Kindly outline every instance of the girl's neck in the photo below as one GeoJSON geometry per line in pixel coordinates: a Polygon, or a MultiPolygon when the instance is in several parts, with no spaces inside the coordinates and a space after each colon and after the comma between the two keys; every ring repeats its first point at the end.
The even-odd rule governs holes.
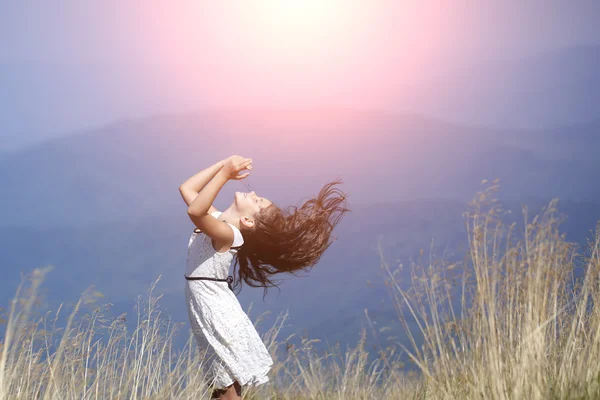
{"type": "Polygon", "coordinates": [[[217,220],[224,221],[233,225],[239,229],[240,229],[239,223],[240,224],[239,220],[240,218],[235,211],[230,208],[229,208],[222,212],[222,213],[217,220]]]}

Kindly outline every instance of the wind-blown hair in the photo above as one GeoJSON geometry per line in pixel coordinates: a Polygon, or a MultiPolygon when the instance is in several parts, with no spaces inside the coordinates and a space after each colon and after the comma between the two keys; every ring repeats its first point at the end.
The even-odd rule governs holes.
{"type": "Polygon", "coordinates": [[[239,247],[235,257],[234,274],[237,278],[234,287],[241,285],[242,280],[251,287],[264,287],[263,300],[268,287],[279,287],[270,279],[273,275],[281,273],[290,273],[294,275],[301,270],[306,272],[311,269],[334,240],[331,234],[333,229],[341,220],[345,212],[350,211],[346,206],[346,194],[334,186],[342,182],[338,179],[323,186],[318,195],[304,203],[301,207],[291,206],[283,210],[273,204],[256,214],[253,228],[240,227],[245,243],[239,247]]]}

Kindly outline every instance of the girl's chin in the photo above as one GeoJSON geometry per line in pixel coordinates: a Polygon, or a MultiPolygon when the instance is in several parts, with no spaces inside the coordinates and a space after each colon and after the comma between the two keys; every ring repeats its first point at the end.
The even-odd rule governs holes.
{"type": "Polygon", "coordinates": [[[241,200],[244,196],[244,194],[240,192],[236,192],[234,198],[234,203],[237,205],[240,199],[241,200]]]}

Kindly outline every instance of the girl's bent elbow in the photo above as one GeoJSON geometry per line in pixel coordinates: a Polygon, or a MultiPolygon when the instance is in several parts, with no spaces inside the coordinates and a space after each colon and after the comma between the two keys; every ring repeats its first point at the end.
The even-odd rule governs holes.
{"type": "Polygon", "coordinates": [[[194,217],[198,218],[202,216],[207,215],[208,211],[204,211],[196,209],[193,209],[190,207],[187,212],[189,217],[194,217]]]}

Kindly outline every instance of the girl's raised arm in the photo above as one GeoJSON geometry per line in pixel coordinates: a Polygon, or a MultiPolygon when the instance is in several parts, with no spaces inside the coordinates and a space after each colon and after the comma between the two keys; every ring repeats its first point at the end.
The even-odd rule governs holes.
{"type": "MultiPolygon", "coordinates": [[[[215,176],[225,163],[226,159],[218,162],[192,176],[179,186],[179,191],[184,201],[188,207],[190,206],[204,186],[215,176]]],[[[207,213],[212,213],[218,211],[215,207],[211,205],[207,213]]]]}
{"type": "Polygon", "coordinates": [[[214,217],[207,213],[217,195],[222,188],[229,179],[234,179],[238,180],[243,179],[250,173],[238,174],[245,169],[252,170],[251,159],[238,156],[232,156],[226,160],[223,166],[210,181],[201,190],[188,209],[188,214],[193,223],[208,236],[215,240],[220,247],[233,244],[233,231],[229,226],[220,222],[214,217]]]}

